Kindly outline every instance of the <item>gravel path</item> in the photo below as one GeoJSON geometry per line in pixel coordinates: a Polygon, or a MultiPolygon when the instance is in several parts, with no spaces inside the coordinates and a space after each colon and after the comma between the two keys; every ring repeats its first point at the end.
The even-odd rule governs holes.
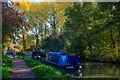
{"type": "Polygon", "coordinates": [[[18,58],[14,58],[12,62],[13,64],[12,77],[13,78],[32,78],[32,80],[35,80],[35,75],[34,74],[29,67],[28,68],[25,62],[25,61],[22,60],[18,58]]]}

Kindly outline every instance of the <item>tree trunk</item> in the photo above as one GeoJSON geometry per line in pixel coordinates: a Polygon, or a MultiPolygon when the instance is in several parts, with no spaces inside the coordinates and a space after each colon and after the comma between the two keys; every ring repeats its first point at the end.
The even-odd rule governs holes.
{"type": "Polygon", "coordinates": [[[47,32],[47,26],[45,25],[44,29],[45,27],[44,38],[46,38],[47,32]]]}
{"type": "Polygon", "coordinates": [[[24,53],[26,49],[26,44],[25,35],[23,33],[23,49],[24,53]]]}
{"type": "Polygon", "coordinates": [[[36,36],[36,46],[38,46],[39,42],[38,35],[34,35],[36,36]]]}

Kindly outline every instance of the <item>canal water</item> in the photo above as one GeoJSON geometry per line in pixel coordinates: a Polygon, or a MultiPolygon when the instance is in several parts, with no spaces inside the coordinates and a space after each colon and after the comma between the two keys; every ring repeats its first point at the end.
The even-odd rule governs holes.
{"type": "Polygon", "coordinates": [[[116,64],[104,63],[82,63],[82,77],[91,77],[95,78],[93,77],[97,78],[95,77],[102,78],[119,78],[120,80],[120,65],[116,64]]]}
{"type": "Polygon", "coordinates": [[[71,76],[75,78],[113,78],[120,79],[120,65],[115,64],[103,63],[94,63],[89,62],[85,63],[81,63],[82,69],[74,70],[68,70],[61,68],[57,66],[53,66],[62,72],[65,74],[63,75],[70,76],[71,76]]]}
{"type": "Polygon", "coordinates": [[[63,68],[62,67],[47,63],[48,64],[55,68],[63,73],[64,76],[70,76],[74,78],[99,78],[97,79],[102,78],[115,78],[115,80],[118,79],[120,80],[120,64],[115,64],[107,63],[103,63],[89,62],[82,62],[81,64],[82,68],[77,70],[73,70],[71,69],[67,70],[63,68]]]}

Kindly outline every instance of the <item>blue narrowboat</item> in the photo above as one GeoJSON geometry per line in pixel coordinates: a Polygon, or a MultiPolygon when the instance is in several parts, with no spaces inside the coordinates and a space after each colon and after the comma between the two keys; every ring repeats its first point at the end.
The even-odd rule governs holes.
{"type": "Polygon", "coordinates": [[[66,54],[59,52],[48,52],[46,55],[46,59],[45,57],[46,62],[48,62],[56,65],[61,66],[67,69],[76,69],[81,68],[80,63],[80,57],[75,54],[66,54]]]}

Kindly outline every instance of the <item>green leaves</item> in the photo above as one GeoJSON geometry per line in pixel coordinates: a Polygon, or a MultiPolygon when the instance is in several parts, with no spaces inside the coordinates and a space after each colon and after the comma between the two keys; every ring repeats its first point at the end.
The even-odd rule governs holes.
{"type": "MultiPolygon", "coordinates": [[[[67,18],[66,20],[64,30],[65,28],[64,33],[67,38],[67,39],[70,43],[71,44],[69,48],[70,48],[71,52],[75,52],[78,53],[85,58],[90,60],[105,61],[113,61],[118,60],[115,56],[117,53],[118,55],[118,46],[114,46],[119,42],[117,40],[116,42],[115,35],[117,38],[117,33],[119,33],[118,29],[117,31],[117,27],[116,24],[118,19],[120,19],[116,16],[119,16],[118,11],[114,11],[117,10],[118,3],[83,3],[81,6],[81,3],[74,3],[73,6],[72,6],[67,9],[66,10],[66,14],[67,18]],[[117,15],[113,14],[116,13],[117,13],[117,15]],[[113,18],[116,17],[116,19],[113,18]],[[84,39],[83,37],[84,35],[84,39]],[[115,32],[116,31],[118,32],[115,32]],[[95,57],[97,58],[94,58],[95,57]]],[[[67,45],[69,45],[68,43],[67,45]]]]}
{"type": "MultiPolygon", "coordinates": [[[[19,13],[19,17],[14,14],[14,9],[13,11],[5,11],[5,15],[3,17],[4,28],[4,35],[7,37],[3,40],[9,40],[14,37],[10,35],[12,35],[14,31],[18,30],[24,26],[24,29],[21,29],[22,31],[20,32],[24,32],[26,42],[23,40],[24,43],[27,43],[28,46],[30,46],[29,42],[30,43],[36,44],[37,47],[40,47],[42,44],[42,48],[44,48],[48,50],[57,51],[61,49],[65,49],[67,53],[68,52],[76,52],[74,53],[79,54],[85,59],[92,60],[105,61],[109,61],[111,58],[111,61],[119,60],[120,56],[119,57],[120,43],[120,27],[119,29],[120,23],[120,17],[119,19],[120,13],[120,7],[119,3],[98,3],[94,2],[88,3],[81,2],[69,3],[65,3],[59,2],[61,3],[55,2],[51,3],[47,2],[44,2],[40,3],[34,3],[28,4],[28,7],[30,7],[29,12],[29,14],[25,14],[19,13]],[[9,22],[12,24],[6,24],[7,21],[6,16],[9,17],[7,12],[11,12],[9,13],[15,18],[10,17],[11,22],[12,21],[18,21],[15,23],[9,22]],[[24,19],[29,19],[28,23],[29,21],[30,28],[26,28],[25,26],[29,26],[24,21],[24,19]],[[7,39],[8,35],[11,38],[7,39]],[[64,37],[64,39],[59,37],[62,36],[64,37]],[[19,19],[23,19],[20,22],[19,19]],[[26,35],[27,30],[29,31],[26,35]],[[97,57],[94,59],[95,55],[97,57]],[[7,36],[5,33],[8,33],[7,36]],[[19,26],[23,25],[22,26],[22,27],[19,26]]],[[[25,7],[24,6],[23,7],[21,3],[21,8],[25,7]]]]}

